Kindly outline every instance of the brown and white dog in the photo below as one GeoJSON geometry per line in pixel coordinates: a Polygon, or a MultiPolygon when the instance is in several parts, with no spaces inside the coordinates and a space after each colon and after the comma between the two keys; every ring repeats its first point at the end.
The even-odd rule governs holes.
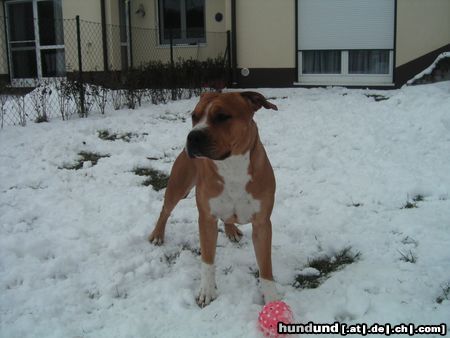
{"type": "Polygon", "coordinates": [[[272,274],[271,251],[271,214],[274,202],[275,182],[273,170],[259,137],[256,124],[253,119],[254,113],[262,107],[277,110],[275,105],[267,101],[264,96],[256,92],[234,92],[230,93],[207,93],[202,95],[192,114],[193,129],[188,134],[185,148],[176,159],[171,171],[161,213],[153,231],[149,236],[149,241],[157,245],[163,244],[166,223],[173,209],[179,201],[187,196],[192,188],[196,185],[196,199],[199,216],[199,228],[202,264],[201,281],[197,302],[202,308],[216,298],[215,266],[214,262],[218,232],[217,222],[220,218],[225,224],[225,231],[230,240],[239,241],[242,234],[235,224],[252,223],[252,238],[260,275],[260,288],[266,303],[279,298],[272,274]]]}

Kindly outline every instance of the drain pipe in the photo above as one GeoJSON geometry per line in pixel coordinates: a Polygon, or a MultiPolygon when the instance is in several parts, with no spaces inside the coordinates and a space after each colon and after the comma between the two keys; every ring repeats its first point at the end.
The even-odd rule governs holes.
{"type": "Polygon", "coordinates": [[[231,0],[231,22],[232,48],[232,86],[237,87],[238,83],[237,62],[237,43],[236,39],[237,33],[236,34],[237,29],[236,16],[236,0],[231,0]]]}

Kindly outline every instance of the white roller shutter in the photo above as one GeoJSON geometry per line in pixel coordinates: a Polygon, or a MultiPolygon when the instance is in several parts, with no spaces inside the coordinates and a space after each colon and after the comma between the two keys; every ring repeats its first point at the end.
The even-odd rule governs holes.
{"type": "Polygon", "coordinates": [[[300,50],[349,49],[393,49],[395,4],[395,0],[298,0],[298,45],[300,50]]]}

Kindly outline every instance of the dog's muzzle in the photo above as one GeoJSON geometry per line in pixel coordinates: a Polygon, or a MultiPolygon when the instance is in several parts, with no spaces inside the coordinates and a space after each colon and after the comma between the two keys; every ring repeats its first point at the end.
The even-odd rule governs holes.
{"type": "Polygon", "coordinates": [[[186,149],[188,154],[190,158],[201,157],[208,157],[209,149],[209,137],[207,133],[203,131],[199,130],[193,130],[188,134],[187,138],[186,149]]]}
{"type": "Polygon", "coordinates": [[[186,149],[187,153],[190,158],[194,158],[205,157],[214,160],[222,160],[230,156],[231,152],[228,151],[224,154],[215,154],[213,143],[209,135],[206,131],[200,130],[193,130],[188,134],[187,138],[186,149]]]}

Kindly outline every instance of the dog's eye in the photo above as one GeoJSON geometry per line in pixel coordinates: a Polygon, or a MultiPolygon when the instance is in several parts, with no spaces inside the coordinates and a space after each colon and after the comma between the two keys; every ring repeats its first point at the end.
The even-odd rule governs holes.
{"type": "Polygon", "coordinates": [[[232,117],[233,116],[222,113],[218,113],[215,117],[215,121],[219,123],[222,122],[224,122],[232,118],[232,117]]]}

